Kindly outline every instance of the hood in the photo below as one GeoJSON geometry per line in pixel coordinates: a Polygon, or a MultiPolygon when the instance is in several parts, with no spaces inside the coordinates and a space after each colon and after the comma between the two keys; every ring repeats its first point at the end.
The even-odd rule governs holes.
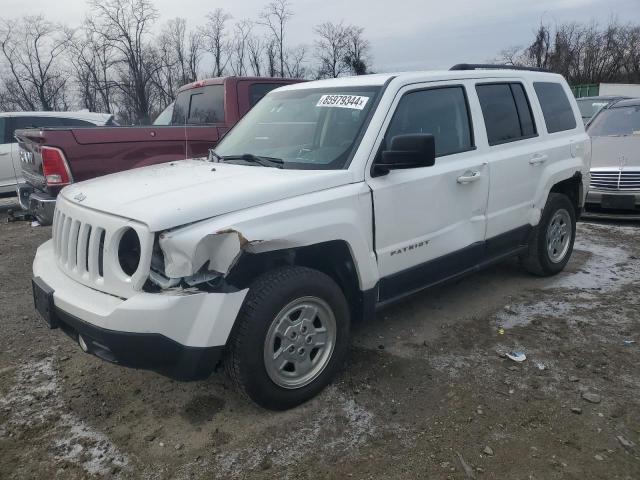
{"type": "Polygon", "coordinates": [[[350,182],[351,176],[348,170],[291,170],[257,166],[216,163],[200,160],[184,160],[150,166],[118,173],[70,185],[62,190],[61,194],[69,201],[93,209],[144,223],[154,232],[183,225],[219,215],[263,204],[343,185],[350,182]]]}
{"type": "Polygon", "coordinates": [[[615,169],[624,168],[629,168],[640,169],[640,135],[631,135],[627,136],[622,136],[592,137],[592,155],[591,168],[602,168],[606,167],[615,169]]]}

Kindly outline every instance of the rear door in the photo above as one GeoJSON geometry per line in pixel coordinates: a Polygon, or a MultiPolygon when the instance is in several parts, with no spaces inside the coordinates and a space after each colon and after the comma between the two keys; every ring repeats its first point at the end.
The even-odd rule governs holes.
{"type": "MultiPolygon", "coordinates": [[[[477,81],[475,86],[482,113],[484,124],[484,134],[486,138],[491,175],[491,187],[488,200],[486,237],[489,246],[496,241],[501,248],[515,248],[522,241],[532,217],[536,189],[540,182],[542,167],[548,160],[548,155],[542,148],[530,101],[531,91],[522,79],[496,81],[477,81]]],[[[489,256],[500,252],[487,252],[489,256]]]]}
{"type": "Polygon", "coordinates": [[[486,222],[485,216],[489,182],[489,173],[484,158],[475,151],[474,134],[465,81],[455,84],[430,83],[419,86],[407,86],[399,92],[394,113],[384,130],[379,151],[384,150],[394,136],[412,133],[429,133],[435,136],[436,158],[435,165],[428,167],[394,170],[383,176],[368,178],[367,182],[372,190],[375,215],[375,246],[381,279],[379,295],[382,302],[419,289],[470,268],[481,260],[486,222]]]}

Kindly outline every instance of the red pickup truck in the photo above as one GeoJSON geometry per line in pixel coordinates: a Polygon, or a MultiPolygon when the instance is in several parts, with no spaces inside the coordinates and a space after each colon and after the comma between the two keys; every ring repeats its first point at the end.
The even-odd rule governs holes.
{"type": "Polygon", "coordinates": [[[44,225],[52,222],[56,196],[61,189],[68,184],[120,171],[153,164],[204,156],[239,119],[269,91],[280,86],[301,81],[292,79],[251,77],[225,77],[198,81],[181,87],[173,104],[159,116],[154,125],[142,127],[95,127],[27,129],[17,130],[15,135],[19,142],[21,166],[26,183],[18,186],[19,199],[22,207],[30,212],[44,225]]]}

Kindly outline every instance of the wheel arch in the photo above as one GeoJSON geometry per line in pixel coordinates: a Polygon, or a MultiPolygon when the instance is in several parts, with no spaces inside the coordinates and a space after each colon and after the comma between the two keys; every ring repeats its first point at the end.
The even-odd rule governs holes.
{"type": "Polygon", "coordinates": [[[373,291],[363,291],[360,287],[361,283],[359,278],[354,256],[347,242],[343,240],[333,240],[315,244],[263,252],[259,253],[243,252],[235,265],[227,275],[226,282],[240,289],[248,288],[254,279],[271,270],[285,266],[302,266],[320,271],[332,278],[341,289],[349,305],[352,319],[361,319],[369,316],[372,312],[374,301],[373,291]]]}

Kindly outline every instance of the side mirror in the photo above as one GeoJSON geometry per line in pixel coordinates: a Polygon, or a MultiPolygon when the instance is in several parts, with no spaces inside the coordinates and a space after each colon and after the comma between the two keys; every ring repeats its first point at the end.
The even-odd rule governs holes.
{"type": "Polygon", "coordinates": [[[435,162],[435,140],[433,134],[405,134],[392,137],[390,149],[383,151],[380,158],[374,165],[375,172],[380,175],[383,175],[394,169],[404,169],[434,166],[435,162]]]}

